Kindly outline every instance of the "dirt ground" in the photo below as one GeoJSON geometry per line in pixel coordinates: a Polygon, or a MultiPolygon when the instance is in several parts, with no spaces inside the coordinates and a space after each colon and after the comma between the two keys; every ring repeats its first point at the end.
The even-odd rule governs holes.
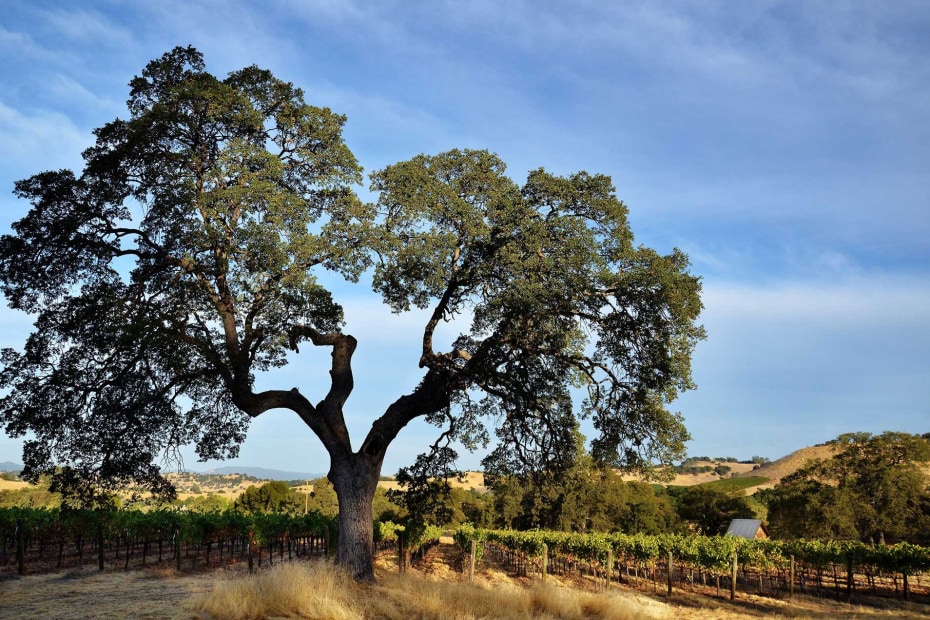
{"type": "Polygon", "coordinates": [[[85,569],[81,571],[7,578],[0,581],[0,618],[22,620],[144,619],[149,620],[169,620],[193,618],[192,614],[183,608],[183,602],[196,595],[208,592],[213,586],[215,578],[210,574],[179,575],[169,570],[150,569],[125,572],[108,572],[100,573],[95,570],[85,569]]]}

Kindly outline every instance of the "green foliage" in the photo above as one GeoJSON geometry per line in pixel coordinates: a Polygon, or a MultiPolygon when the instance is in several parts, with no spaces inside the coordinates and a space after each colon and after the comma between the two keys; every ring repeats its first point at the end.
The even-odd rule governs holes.
{"type": "Polygon", "coordinates": [[[184,511],[173,509],[162,509],[146,512],[135,510],[122,510],[108,511],[59,508],[51,509],[17,508],[0,508],[0,539],[11,537],[19,520],[23,523],[28,536],[38,538],[93,538],[101,527],[105,537],[121,536],[128,532],[131,536],[153,540],[169,540],[178,531],[182,541],[194,543],[204,543],[231,536],[246,537],[252,531],[257,541],[267,541],[289,532],[293,537],[311,534],[320,536],[336,530],[335,520],[316,513],[295,515],[259,514],[246,515],[237,511],[213,512],[184,511]]]}
{"type": "MultiPolygon", "coordinates": [[[[399,521],[403,519],[407,516],[406,511],[400,506],[391,501],[384,488],[378,486],[375,490],[372,506],[372,518],[376,521],[399,521]]],[[[320,510],[325,514],[329,514],[328,510],[320,510]]],[[[338,503],[336,507],[338,512],[338,503]]]]}
{"type": "Polygon", "coordinates": [[[687,521],[699,532],[709,536],[723,534],[727,529],[731,521],[736,518],[752,518],[756,516],[752,505],[742,492],[725,492],[706,485],[695,486],[670,490],[674,497],[678,514],[682,519],[687,521]]]}
{"type": "MultiPolygon", "coordinates": [[[[339,512],[339,506],[337,496],[332,484],[327,478],[322,478],[311,481],[313,488],[309,498],[301,495],[301,499],[309,509],[328,516],[336,516],[339,512]]],[[[304,505],[299,507],[303,509],[304,505]]]]}
{"type": "Polygon", "coordinates": [[[658,493],[646,482],[624,482],[615,472],[598,466],[583,450],[579,439],[575,463],[568,470],[551,472],[544,476],[507,477],[496,480],[493,485],[494,521],[498,527],[510,527],[523,530],[537,528],[567,531],[614,531],[655,533],[673,531],[680,528],[679,520],[668,496],[663,492],[658,493]]]}
{"type": "Polygon", "coordinates": [[[257,487],[250,485],[235,501],[233,505],[234,510],[250,514],[259,513],[276,513],[293,514],[302,513],[305,508],[304,498],[284,483],[279,481],[272,481],[257,487]]]}
{"type": "Polygon", "coordinates": [[[902,543],[892,546],[872,546],[853,541],[800,540],[787,542],[723,536],[692,536],[669,534],[652,536],[641,534],[589,534],[543,531],[482,530],[467,524],[454,532],[454,539],[463,551],[468,549],[471,540],[492,542],[508,549],[539,556],[545,543],[550,555],[562,555],[593,563],[604,563],[609,550],[615,558],[628,557],[641,566],[651,566],[671,552],[675,558],[717,575],[728,574],[735,554],[741,565],[766,570],[786,568],[792,555],[800,562],[822,568],[835,564],[846,565],[851,562],[853,567],[878,572],[915,574],[930,569],[930,548],[902,543]]]}
{"type": "Polygon", "coordinates": [[[727,493],[744,490],[767,482],[770,479],[759,476],[746,476],[748,477],[730,478],[722,480],[717,480],[701,484],[695,486],[700,486],[722,492],[727,493]]]}
{"type": "Polygon", "coordinates": [[[930,504],[930,480],[921,465],[930,462],[930,441],[920,436],[886,431],[880,435],[865,433],[844,434],[831,443],[836,453],[831,459],[812,461],[782,481],[767,498],[772,535],[788,538],[813,537],[848,538],[866,541],[905,540],[913,542],[927,540],[928,511],[930,504]]]}
{"type": "Polygon", "coordinates": [[[189,498],[182,500],[177,500],[172,504],[194,512],[210,513],[215,512],[223,512],[230,508],[230,503],[228,499],[214,494],[209,494],[189,498]]]}
{"type": "Polygon", "coordinates": [[[0,491],[0,508],[18,507],[41,508],[56,508],[61,505],[62,499],[60,494],[51,492],[47,488],[35,487],[28,487],[28,488],[0,491]]]}

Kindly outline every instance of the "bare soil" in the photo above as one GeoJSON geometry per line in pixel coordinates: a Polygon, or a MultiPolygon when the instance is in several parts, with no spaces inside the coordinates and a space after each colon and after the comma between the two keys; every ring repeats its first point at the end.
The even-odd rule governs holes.
{"type": "Polygon", "coordinates": [[[193,618],[192,614],[183,607],[184,602],[196,595],[204,594],[212,588],[215,579],[210,573],[181,575],[165,569],[136,570],[127,572],[102,572],[86,569],[81,571],[26,576],[0,580],[0,617],[12,620],[62,620],[107,619],[172,620],[193,618]]]}

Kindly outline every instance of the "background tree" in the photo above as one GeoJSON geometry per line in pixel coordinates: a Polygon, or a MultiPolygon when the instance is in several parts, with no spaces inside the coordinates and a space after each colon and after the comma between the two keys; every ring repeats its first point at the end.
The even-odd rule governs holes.
{"type": "Polygon", "coordinates": [[[207,495],[200,495],[191,497],[184,500],[176,500],[173,505],[182,507],[186,510],[205,513],[216,512],[222,512],[230,508],[230,501],[226,498],[209,492],[207,495]]]}
{"type": "Polygon", "coordinates": [[[812,461],[776,486],[768,500],[769,517],[773,534],[782,537],[813,537],[856,538],[866,541],[902,540],[925,541],[926,506],[930,504],[930,477],[926,466],[930,461],[930,440],[922,436],[893,432],[885,432],[879,435],[864,433],[845,434],[830,442],[836,454],[829,459],[812,461]]]}
{"type": "Polygon", "coordinates": [[[598,434],[590,446],[597,461],[640,470],[682,457],[686,434],[681,418],[666,408],[681,390],[691,388],[690,356],[699,338],[700,284],[680,251],[664,255],[633,243],[626,212],[607,176],[581,172],[564,178],[536,169],[521,188],[504,174],[504,162],[486,151],[458,151],[412,158],[371,175],[377,204],[361,204],[352,190],[362,171],[341,137],[344,116],[305,103],[301,90],[254,66],[220,79],[207,72],[199,51],[178,47],[145,67],[130,83],[129,116],[95,130],[96,144],[84,152],[84,172],[49,171],[16,183],[16,193],[33,207],[0,241],[0,278],[9,306],[35,315],[35,328],[21,351],[2,351],[0,420],[12,436],[33,435],[24,445],[24,475],[32,478],[62,462],[93,488],[138,483],[169,496],[173,491],[154,460],[192,442],[203,459],[234,456],[249,419],[278,408],[293,410],[320,440],[330,456],[329,478],[340,501],[337,561],[360,579],[373,579],[372,501],[386,450],[403,427],[421,417],[443,429],[438,442],[406,472],[415,481],[450,471],[455,455],[448,445],[456,439],[471,448],[487,445],[490,419],[499,442],[487,463],[497,472],[563,467],[574,457],[572,435],[579,415],[590,419],[598,434]],[[357,339],[342,332],[343,310],[317,278],[325,270],[355,282],[365,273],[393,312],[431,308],[420,337],[422,380],[375,418],[367,435],[353,449],[342,410],[355,385],[351,366],[357,339]],[[255,391],[255,376],[283,366],[306,343],[331,351],[331,371],[298,388],[255,391]],[[445,344],[434,338],[438,324],[459,319],[461,336],[445,344]],[[583,391],[583,402],[573,402],[573,390],[583,391]]]}
{"type": "Polygon", "coordinates": [[[305,508],[305,496],[298,493],[282,481],[270,481],[259,486],[251,485],[233,502],[233,510],[249,513],[281,513],[292,514],[303,513],[305,508]]]}
{"type": "Polygon", "coordinates": [[[533,475],[507,476],[493,481],[492,492],[494,504],[500,511],[496,516],[496,526],[500,528],[560,530],[565,531],[636,532],[655,534],[680,530],[680,521],[667,494],[658,495],[650,484],[636,481],[626,482],[612,470],[599,465],[584,451],[582,438],[578,435],[576,444],[578,453],[571,468],[533,475]]]}
{"type": "Polygon", "coordinates": [[[672,491],[678,515],[693,526],[701,534],[711,536],[725,533],[733,519],[742,518],[759,518],[752,504],[742,491],[736,493],[717,490],[703,485],[697,485],[672,491]]]}
{"type": "Polygon", "coordinates": [[[322,478],[311,481],[313,488],[309,498],[305,498],[305,507],[312,510],[328,516],[334,516],[338,514],[338,498],[331,482],[328,479],[322,478]]]}

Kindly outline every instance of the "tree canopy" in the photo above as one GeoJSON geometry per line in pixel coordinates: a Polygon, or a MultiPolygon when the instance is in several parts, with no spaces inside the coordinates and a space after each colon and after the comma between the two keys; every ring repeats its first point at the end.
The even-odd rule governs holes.
{"type": "Polygon", "coordinates": [[[930,476],[926,465],[930,462],[930,441],[927,437],[897,432],[885,432],[879,435],[864,433],[845,434],[830,442],[835,451],[834,457],[814,460],[784,479],[771,493],[768,500],[769,517],[773,533],[779,537],[834,538],[856,539],[874,542],[904,540],[912,542],[926,542],[930,518],[930,476]]]}
{"type": "Polygon", "coordinates": [[[420,417],[442,428],[439,439],[409,472],[414,478],[451,468],[456,440],[471,448],[488,444],[493,429],[497,443],[486,463],[490,470],[516,472],[568,465],[574,455],[573,437],[579,417],[590,419],[597,433],[590,446],[595,460],[612,466],[643,469],[681,457],[687,434],[680,417],[666,408],[681,390],[692,388],[690,353],[704,334],[696,321],[701,309],[699,278],[689,273],[687,257],[677,249],[665,255],[634,243],[624,206],[607,176],[582,172],[563,177],[535,169],[521,187],[505,175],[505,162],[488,151],[456,150],[397,163],[370,175],[377,201],[365,204],[354,193],[363,171],[341,136],[346,117],[305,102],[302,90],[253,65],[218,78],[207,72],[199,51],[180,47],[151,62],[130,82],[129,115],[96,129],[96,143],[84,152],[84,170],[46,171],[16,183],[15,193],[33,206],[0,241],[0,282],[10,307],[35,315],[35,327],[21,350],[2,351],[0,421],[13,437],[32,433],[24,448],[25,477],[34,477],[63,464],[69,477],[101,486],[143,484],[166,495],[173,493],[155,461],[190,443],[203,459],[235,456],[249,419],[273,409],[291,409],[321,441],[332,459],[329,475],[341,503],[338,560],[363,578],[371,576],[371,501],[386,449],[405,425],[420,417]],[[364,275],[392,311],[431,310],[420,335],[422,380],[388,405],[354,449],[342,411],[355,386],[351,363],[357,340],[343,331],[343,309],[319,279],[325,270],[356,284],[364,275]],[[331,372],[302,386],[256,391],[255,376],[282,366],[306,344],[331,350],[331,372]],[[453,320],[462,330],[453,342],[437,341],[436,326],[453,320]]]}
{"type": "Polygon", "coordinates": [[[236,499],[233,505],[233,509],[247,513],[282,513],[291,514],[302,513],[307,507],[304,495],[298,493],[284,482],[280,481],[270,481],[259,486],[251,485],[236,499]]]}

